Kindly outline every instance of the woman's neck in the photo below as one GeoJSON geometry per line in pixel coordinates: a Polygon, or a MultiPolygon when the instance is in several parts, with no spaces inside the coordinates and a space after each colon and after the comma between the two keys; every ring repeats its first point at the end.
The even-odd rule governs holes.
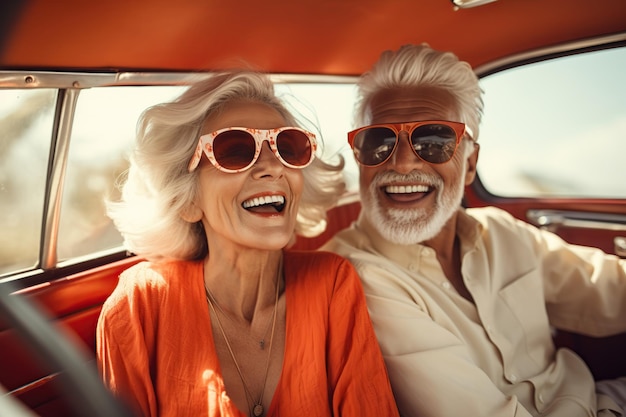
{"type": "Polygon", "coordinates": [[[274,308],[277,288],[281,292],[282,282],[282,251],[243,250],[239,251],[216,251],[208,255],[204,263],[204,278],[205,286],[214,297],[219,306],[227,314],[239,319],[252,323],[255,317],[270,309],[274,308]]]}

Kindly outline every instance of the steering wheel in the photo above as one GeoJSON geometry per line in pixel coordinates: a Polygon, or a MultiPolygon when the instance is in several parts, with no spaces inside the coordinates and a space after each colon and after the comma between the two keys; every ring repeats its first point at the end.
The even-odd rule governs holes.
{"type": "MultiPolygon", "coordinates": [[[[130,410],[114,397],[112,393],[105,387],[96,369],[89,364],[90,358],[85,349],[81,349],[66,338],[62,336],[62,331],[55,328],[54,324],[41,308],[28,300],[23,296],[14,293],[13,287],[10,282],[0,283],[0,312],[9,324],[22,336],[37,358],[54,372],[58,372],[62,390],[67,396],[68,403],[78,416],[93,417],[109,417],[113,416],[132,417],[130,410]]],[[[18,416],[33,416],[28,411],[6,398],[3,401],[19,413],[18,416]]],[[[1,397],[12,397],[5,395],[0,391],[1,397]]]]}

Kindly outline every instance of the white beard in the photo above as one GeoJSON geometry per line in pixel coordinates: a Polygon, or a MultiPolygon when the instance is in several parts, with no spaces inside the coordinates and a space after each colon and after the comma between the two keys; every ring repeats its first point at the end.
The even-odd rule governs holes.
{"type": "Polygon", "coordinates": [[[365,215],[376,230],[386,239],[396,244],[407,245],[419,243],[430,239],[436,236],[460,206],[464,191],[464,183],[460,181],[451,184],[449,188],[445,187],[441,177],[431,174],[427,174],[415,171],[405,175],[399,174],[394,171],[384,171],[374,177],[368,189],[361,191],[362,207],[365,215]],[[384,208],[380,196],[380,187],[391,182],[412,183],[417,182],[430,185],[436,189],[436,200],[433,213],[429,216],[425,209],[408,209],[384,208]]]}

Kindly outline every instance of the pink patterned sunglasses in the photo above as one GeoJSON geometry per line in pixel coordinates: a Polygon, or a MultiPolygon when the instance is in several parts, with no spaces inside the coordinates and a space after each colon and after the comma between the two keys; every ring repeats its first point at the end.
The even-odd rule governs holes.
{"type": "Polygon", "coordinates": [[[218,169],[227,173],[237,173],[247,170],[255,163],[259,156],[262,148],[263,142],[267,141],[274,155],[287,167],[301,169],[309,165],[314,159],[317,146],[314,134],[297,127],[284,127],[272,129],[259,129],[240,127],[229,127],[201,136],[193,156],[188,166],[188,172],[194,171],[200,163],[203,150],[211,163],[218,169]]]}

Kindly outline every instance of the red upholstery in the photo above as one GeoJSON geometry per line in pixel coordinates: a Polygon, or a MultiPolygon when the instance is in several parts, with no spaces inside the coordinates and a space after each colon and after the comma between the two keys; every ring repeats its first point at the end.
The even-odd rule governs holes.
{"type": "Polygon", "coordinates": [[[307,238],[299,236],[298,237],[293,249],[308,250],[314,250],[320,247],[338,231],[348,227],[357,218],[361,208],[360,201],[353,201],[353,202],[335,207],[328,211],[327,222],[327,226],[324,232],[317,237],[307,238]]]}

